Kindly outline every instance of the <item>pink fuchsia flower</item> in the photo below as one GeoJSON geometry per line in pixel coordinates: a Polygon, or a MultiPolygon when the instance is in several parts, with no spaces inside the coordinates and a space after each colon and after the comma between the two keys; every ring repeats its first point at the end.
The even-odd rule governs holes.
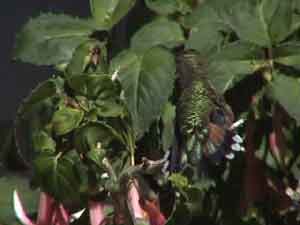
{"type": "Polygon", "coordinates": [[[153,201],[146,200],[140,198],[140,194],[138,190],[138,183],[135,181],[129,185],[128,200],[129,204],[133,212],[134,219],[137,220],[144,220],[149,221],[150,225],[165,225],[166,223],[166,219],[162,212],[160,210],[159,206],[153,201]]]}
{"type": "Polygon", "coordinates": [[[89,209],[90,221],[90,225],[105,225],[106,223],[106,221],[104,209],[105,207],[101,202],[93,201],[90,200],[88,204],[89,204],[89,209]]]}
{"type": "Polygon", "coordinates": [[[25,208],[22,203],[21,199],[17,191],[15,190],[13,194],[13,201],[15,213],[18,220],[24,225],[68,225],[70,224],[71,216],[62,204],[57,204],[57,203],[51,196],[44,192],[41,192],[40,196],[37,221],[33,221],[28,215],[25,208]]]}
{"type": "MultiPolygon", "coordinates": [[[[15,214],[18,220],[24,225],[68,225],[74,220],[78,219],[84,213],[85,209],[71,215],[68,210],[61,204],[58,203],[49,195],[47,193],[41,192],[40,196],[37,221],[33,221],[28,215],[19,195],[19,193],[15,190],[13,194],[13,201],[15,214]]],[[[100,202],[93,201],[89,201],[90,225],[105,225],[104,205],[100,202]]]]}

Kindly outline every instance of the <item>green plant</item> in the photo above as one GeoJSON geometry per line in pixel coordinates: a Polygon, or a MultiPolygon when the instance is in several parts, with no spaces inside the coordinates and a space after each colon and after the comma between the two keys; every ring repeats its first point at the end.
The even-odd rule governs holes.
{"type": "MultiPolygon", "coordinates": [[[[52,65],[56,70],[55,75],[38,86],[20,106],[16,122],[16,139],[20,154],[27,166],[34,171],[33,184],[41,189],[47,207],[51,206],[47,216],[48,221],[56,215],[55,224],[70,224],[71,218],[60,218],[66,211],[58,208],[59,202],[65,210],[74,211],[84,208],[90,209],[90,224],[149,224],[153,225],[174,224],[274,224],[279,221],[286,224],[296,223],[298,206],[297,189],[299,174],[298,162],[299,110],[298,101],[300,90],[298,75],[299,41],[299,0],[211,0],[207,1],[185,0],[149,0],[141,1],[147,13],[146,21],[130,38],[129,48],[116,52],[108,47],[111,40],[112,29],[136,4],[136,0],[90,0],[91,18],[75,18],[65,15],[44,14],[29,21],[18,35],[14,53],[16,59],[38,65],[52,65]],[[226,160],[220,148],[227,152],[232,146],[227,146],[227,136],[239,138],[233,130],[233,112],[236,118],[244,118],[247,126],[238,129],[245,138],[245,154],[236,154],[235,160],[226,160]],[[218,156],[217,164],[211,157],[215,152],[218,156]],[[105,215],[104,208],[114,209],[105,215]],[[193,127],[184,127],[187,121],[193,127]],[[172,190],[165,194],[166,187],[172,190]],[[223,95],[231,107],[226,104],[223,95]]],[[[88,224],[88,220],[84,216],[73,223],[88,224]]],[[[139,27],[134,23],[128,23],[133,27],[139,27]]]]}

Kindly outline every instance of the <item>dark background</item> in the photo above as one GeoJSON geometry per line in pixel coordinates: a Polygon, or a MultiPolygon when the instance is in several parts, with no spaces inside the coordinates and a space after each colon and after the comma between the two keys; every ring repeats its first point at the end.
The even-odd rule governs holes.
{"type": "Polygon", "coordinates": [[[1,1],[0,12],[0,24],[1,28],[0,41],[0,74],[1,78],[0,85],[0,124],[6,124],[11,122],[14,118],[18,105],[36,84],[50,76],[52,72],[51,68],[43,67],[39,67],[19,62],[14,62],[12,59],[12,52],[16,33],[17,33],[30,17],[36,16],[43,12],[52,11],[52,12],[72,14],[73,15],[82,17],[89,16],[89,0],[11,0],[1,1]]]}

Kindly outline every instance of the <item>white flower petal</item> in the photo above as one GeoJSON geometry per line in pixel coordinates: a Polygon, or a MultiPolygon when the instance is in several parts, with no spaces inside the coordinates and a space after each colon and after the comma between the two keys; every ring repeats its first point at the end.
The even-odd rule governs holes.
{"type": "Polygon", "coordinates": [[[294,190],[292,190],[289,186],[287,189],[286,187],[285,193],[290,197],[292,197],[294,194],[294,190]]]}
{"type": "Polygon", "coordinates": [[[86,209],[85,208],[77,212],[72,214],[71,217],[70,221],[71,223],[75,221],[76,220],[77,220],[82,216],[86,209]]]}
{"type": "Polygon", "coordinates": [[[237,134],[234,136],[232,137],[234,138],[232,138],[234,142],[241,143],[243,143],[243,139],[237,134]]]}
{"type": "Polygon", "coordinates": [[[225,155],[226,158],[230,160],[234,159],[234,154],[232,153],[228,153],[230,154],[225,155]]]}
{"type": "Polygon", "coordinates": [[[163,159],[164,160],[168,160],[169,157],[171,153],[171,151],[167,151],[164,156],[163,159]]]}
{"type": "Polygon", "coordinates": [[[119,68],[117,69],[116,70],[112,75],[111,80],[114,81],[118,78],[119,70],[119,68]]]}
{"type": "Polygon", "coordinates": [[[231,149],[235,151],[241,151],[241,147],[242,148],[238,143],[233,144],[231,145],[231,149]]]}
{"type": "Polygon", "coordinates": [[[169,161],[166,161],[163,166],[162,171],[163,173],[167,172],[167,170],[169,166],[169,161]]]}
{"type": "Polygon", "coordinates": [[[15,214],[18,220],[24,225],[34,225],[34,224],[27,215],[25,210],[22,204],[21,200],[17,191],[15,190],[14,189],[13,196],[13,205],[15,213],[15,214]]]}
{"type": "Polygon", "coordinates": [[[244,119],[241,119],[237,121],[231,125],[230,129],[233,130],[242,125],[245,121],[244,119]]]}
{"type": "Polygon", "coordinates": [[[108,173],[104,173],[101,175],[101,179],[105,179],[109,178],[109,177],[108,173]]]}

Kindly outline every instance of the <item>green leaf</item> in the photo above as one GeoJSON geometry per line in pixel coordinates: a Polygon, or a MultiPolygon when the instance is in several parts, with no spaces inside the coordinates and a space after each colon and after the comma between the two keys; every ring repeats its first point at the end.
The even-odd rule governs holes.
{"type": "Polygon", "coordinates": [[[101,117],[122,117],[126,114],[124,106],[120,103],[119,103],[114,99],[110,99],[108,100],[96,100],[97,111],[97,115],[101,117]]]}
{"type": "Polygon", "coordinates": [[[213,56],[208,70],[210,75],[209,78],[215,88],[219,93],[223,93],[230,88],[236,83],[243,79],[248,75],[253,73],[264,65],[264,61],[260,60],[263,56],[263,52],[259,48],[254,45],[237,41],[233,43],[227,45],[217,54],[213,56]]]}
{"type": "Polygon", "coordinates": [[[100,72],[101,70],[103,74],[104,73],[106,65],[106,53],[105,46],[101,43],[95,40],[89,40],[84,42],[77,47],[74,52],[71,60],[66,69],[66,77],[69,78],[75,76],[81,75],[87,72],[88,72],[89,66],[91,66],[92,62],[93,53],[92,53],[94,49],[99,49],[100,51],[99,60],[99,64],[97,70],[97,72],[102,73],[100,72]]]}
{"type": "Polygon", "coordinates": [[[135,34],[131,40],[131,48],[136,51],[144,51],[153,47],[160,45],[166,46],[172,48],[177,46],[183,43],[184,39],[183,32],[179,24],[175,22],[169,20],[165,18],[159,18],[145,25],[139,30],[135,34]]]}
{"type": "Polygon", "coordinates": [[[63,107],[54,113],[52,121],[53,129],[57,135],[63,135],[68,133],[78,127],[83,118],[84,114],[83,112],[77,109],[72,108],[68,107],[63,107]]]}
{"type": "Polygon", "coordinates": [[[232,61],[237,60],[263,60],[265,59],[265,55],[264,50],[256,45],[252,44],[248,42],[239,41],[235,41],[225,45],[223,47],[220,51],[212,57],[212,61],[217,61],[228,60],[232,61]]]}
{"type": "Polygon", "coordinates": [[[289,77],[283,74],[276,73],[272,82],[269,86],[269,95],[281,105],[287,112],[291,117],[295,119],[298,125],[300,125],[300,109],[299,105],[300,93],[300,80],[292,77],[289,77]]]}
{"type": "Polygon", "coordinates": [[[185,14],[192,11],[193,2],[188,0],[145,0],[145,2],[148,8],[160,15],[168,15],[173,14],[177,12],[179,12],[183,14],[185,14]]]}
{"type": "Polygon", "coordinates": [[[113,59],[111,69],[112,72],[119,68],[119,77],[124,93],[125,101],[133,123],[133,127],[136,135],[140,137],[150,127],[151,123],[161,115],[163,108],[167,102],[174,88],[175,72],[176,67],[173,55],[161,48],[153,48],[142,54],[138,54],[131,50],[123,52],[113,59]]]}
{"type": "MultiPolygon", "coordinates": [[[[19,107],[14,126],[15,130],[15,139],[18,149],[18,153],[24,161],[30,167],[30,163],[34,154],[42,146],[34,146],[34,141],[40,142],[41,140],[37,141],[35,135],[37,134],[36,132],[44,131],[48,133],[52,132],[51,131],[51,127],[49,125],[52,119],[54,113],[57,109],[59,102],[63,100],[62,96],[63,92],[64,81],[60,77],[52,78],[45,81],[36,87],[23,102],[19,107]]],[[[50,140],[47,141],[43,139],[44,144],[50,146],[50,140]]],[[[52,151],[53,149],[51,146],[48,150],[52,151]]],[[[45,150],[44,146],[42,151],[45,150]]]]}
{"type": "Polygon", "coordinates": [[[228,33],[230,30],[235,32],[242,41],[246,41],[265,47],[271,45],[271,40],[269,34],[268,25],[265,18],[264,12],[263,1],[251,1],[229,0],[210,0],[201,5],[193,11],[193,13],[185,18],[184,25],[192,29],[191,38],[189,42],[189,48],[194,48],[197,50],[204,48],[204,50],[212,49],[219,44],[220,40],[222,40],[222,36],[220,32],[224,32],[228,33]],[[205,40],[199,39],[200,44],[197,44],[197,37],[205,40]],[[204,44],[207,43],[207,46],[204,44]]]}
{"type": "Polygon", "coordinates": [[[224,35],[220,32],[222,31],[224,27],[217,24],[211,23],[205,23],[205,20],[204,22],[197,25],[192,28],[190,32],[190,35],[186,43],[186,49],[192,49],[197,51],[202,55],[209,55],[217,51],[221,45],[224,39],[224,35]]]}
{"type": "Polygon", "coordinates": [[[219,48],[225,37],[222,33],[227,32],[229,27],[224,23],[224,20],[219,13],[218,10],[211,1],[202,4],[198,7],[189,15],[185,17],[183,22],[185,27],[190,28],[190,34],[186,44],[186,49],[193,49],[198,51],[202,55],[206,55],[211,54],[219,48]]]}
{"type": "Polygon", "coordinates": [[[89,39],[89,34],[90,36],[95,28],[94,22],[84,19],[74,18],[70,16],[59,14],[58,15],[49,13],[47,14],[43,14],[36,18],[32,19],[26,24],[18,35],[16,41],[16,45],[14,51],[14,57],[19,60],[38,65],[56,65],[68,62],[71,58],[76,47],[83,42],[89,39]]]}
{"type": "Polygon", "coordinates": [[[19,156],[30,169],[32,166],[31,162],[37,152],[43,151],[44,152],[54,152],[54,143],[49,139],[45,137],[38,137],[36,132],[44,131],[50,134],[52,131],[51,122],[53,115],[57,109],[57,102],[63,99],[54,97],[50,97],[29,107],[27,111],[19,110],[15,123],[15,139],[19,156]],[[42,138],[42,140],[39,139],[42,138]]]}
{"type": "MultiPolygon", "coordinates": [[[[111,76],[107,75],[100,75],[92,74],[88,75],[73,76],[68,80],[70,87],[79,94],[87,97],[90,99],[94,99],[92,106],[93,110],[95,110],[96,114],[101,117],[116,117],[124,115],[125,111],[124,106],[120,102],[120,85],[112,81],[111,76]]],[[[86,102],[81,97],[82,101],[80,101],[82,106],[88,111],[92,108],[84,106],[86,102]]]]}
{"type": "Polygon", "coordinates": [[[223,14],[219,13],[221,9],[222,11],[223,5],[225,1],[221,0],[217,2],[215,0],[211,0],[204,3],[195,8],[192,13],[184,17],[183,24],[185,27],[190,28],[194,27],[201,23],[201,24],[206,25],[204,24],[223,23],[221,15],[223,14]]]}
{"type": "Polygon", "coordinates": [[[189,187],[189,182],[187,178],[188,177],[186,177],[181,174],[177,173],[173,173],[169,178],[169,179],[174,186],[179,189],[185,189],[189,187]]]}
{"type": "Polygon", "coordinates": [[[292,0],[283,1],[277,0],[264,0],[262,1],[239,1],[230,9],[231,11],[225,17],[229,26],[235,31],[242,40],[248,41],[264,47],[270,47],[272,43],[276,44],[283,40],[293,32],[295,28],[293,24],[293,19],[292,0]]]}
{"type": "Polygon", "coordinates": [[[231,28],[235,31],[241,40],[247,41],[251,42],[260,46],[266,47],[271,45],[271,41],[268,30],[268,25],[264,13],[264,4],[263,6],[264,1],[237,1],[232,7],[230,12],[226,16],[227,22],[231,28]]]}
{"type": "Polygon", "coordinates": [[[163,127],[162,138],[162,142],[164,151],[168,151],[174,142],[175,136],[175,125],[176,111],[176,107],[170,103],[167,103],[164,109],[162,116],[163,127]]]}
{"type": "Polygon", "coordinates": [[[263,1],[263,6],[265,10],[265,14],[266,20],[269,25],[269,34],[271,39],[273,43],[278,43],[283,40],[288,36],[289,36],[292,29],[293,21],[293,15],[292,4],[293,0],[287,0],[283,1],[279,0],[267,0],[263,1]]]}
{"type": "Polygon", "coordinates": [[[247,76],[253,73],[254,71],[254,66],[251,61],[244,61],[240,60],[242,61],[225,61],[215,62],[210,64],[210,71],[211,77],[209,78],[211,82],[215,88],[219,93],[224,93],[231,88],[237,83],[242,80],[247,76]]]}
{"type": "Polygon", "coordinates": [[[31,110],[34,105],[39,103],[54,96],[63,92],[63,87],[64,81],[59,77],[55,78],[51,78],[41,83],[30,93],[28,97],[26,97],[22,104],[20,106],[17,112],[22,114],[27,112],[31,110]]]}
{"type": "Polygon", "coordinates": [[[117,6],[114,11],[114,12],[111,17],[110,27],[111,27],[119,22],[123,17],[127,15],[127,14],[134,6],[136,2],[136,0],[119,0],[119,2],[117,6]]]}
{"type": "Polygon", "coordinates": [[[34,132],[33,135],[32,140],[33,138],[33,147],[37,153],[38,152],[41,153],[46,152],[51,153],[55,153],[56,149],[56,144],[55,142],[49,134],[44,131],[39,130],[39,131],[34,132]]]}
{"type": "Polygon", "coordinates": [[[3,224],[9,224],[7,225],[17,224],[15,213],[13,207],[13,190],[17,190],[28,213],[34,213],[36,210],[39,196],[37,191],[34,191],[30,189],[28,180],[14,175],[8,175],[0,178],[0,208],[1,206],[0,215],[0,223],[3,224]]]}
{"type": "Polygon", "coordinates": [[[105,124],[99,123],[88,123],[88,124],[82,127],[75,132],[74,141],[75,147],[77,151],[82,152],[87,152],[91,150],[96,149],[101,145],[101,148],[107,148],[114,138],[115,138],[111,131],[105,124]]]}
{"type": "MultiPolygon", "coordinates": [[[[94,149],[88,152],[87,153],[87,158],[97,165],[98,167],[103,168],[103,164],[102,162],[105,156],[105,153],[103,149],[94,149]]],[[[99,172],[101,171],[96,171],[99,172]]],[[[102,170],[101,172],[103,172],[102,170]]]]}
{"type": "Polygon", "coordinates": [[[145,0],[146,6],[153,11],[159,15],[163,15],[165,16],[177,13],[186,14],[191,12],[195,4],[195,1],[191,0],[145,0]]]}
{"type": "Polygon", "coordinates": [[[70,87],[78,93],[89,98],[97,98],[106,99],[110,97],[113,97],[119,94],[119,91],[116,85],[112,81],[110,76],[106,75],[105,75],[89,74],[91,75],[86,75],[74,76],[68,80],[70,87]]]}
{"type": "Polygon", "coordinates": [[[62,156],[61,154],[55,155],[41,155],[35,159],[34,163],[35,175],[35,181],[39,182],[41,186],[42,190],[49,193],[57,199],[63,201],[77,200],[79,197],[79,191],[81,180],[76,170],[79,165],[80,161],[79,157],[77,153],[73,151],[66,153],[62,156]]]}
{"type": "Polygon", "coordinates": [[[110,23],[109,22],[109,20],[119,2],[119,0],[90,0],[90,6],[92,15],[97,22],[97,23],[102,25],[110,23]]]}
{"type": "Polygon", "coordinates": [[[101,27],[105,27],[106,29],[110,29],[122,19],[135,4],[136,0],[90,0],[90,6],[92,14],[97,24],[101,27]]]}
{"type": "Polygon", "coordinates": [[[299,70],[300,66],[300,42],[289,42],[278,46],[278,47],[273,50],[273,53],[275,62],[285,65],[294,67],[299,70]]]}
{"type": "Polygon", "coordinates": [[[148,8],[152,10],[158,14],[162,15],[166,15],[175,13],[176,12],[178,8],[177,7],[177,1],[175,0],[145,0],[145,2],[148,8]]]}

